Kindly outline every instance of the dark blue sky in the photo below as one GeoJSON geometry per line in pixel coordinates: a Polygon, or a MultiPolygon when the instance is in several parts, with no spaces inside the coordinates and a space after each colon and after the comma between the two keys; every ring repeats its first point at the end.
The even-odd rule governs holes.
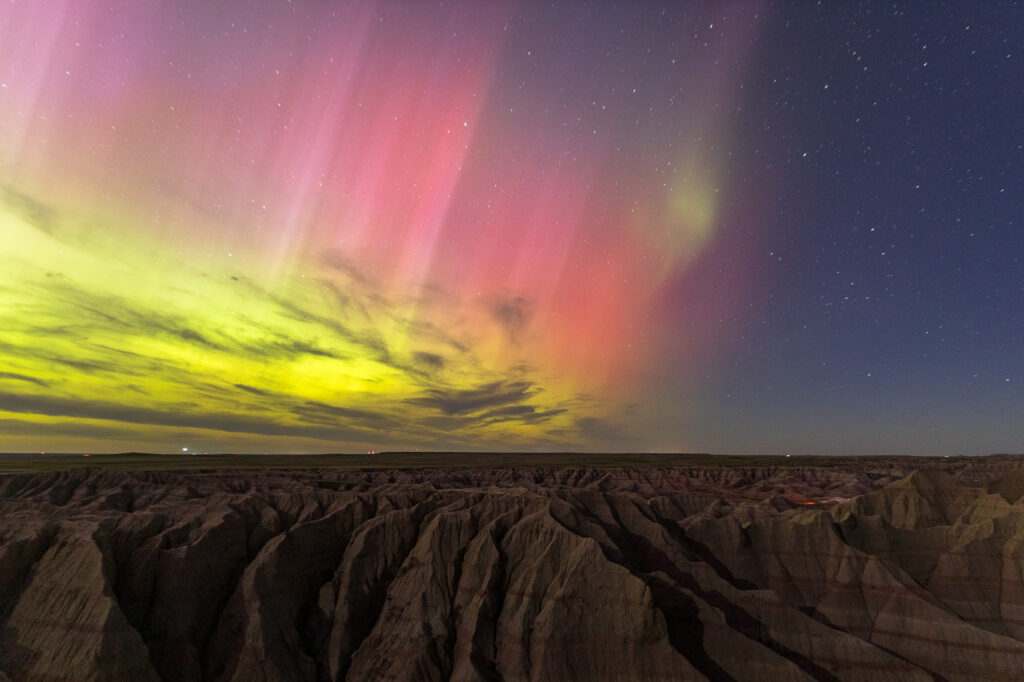
{"type": "Polygon", "coordinates": [[[723,432],[746,431],[776,448],[789,440],[796,451],[834,450],[891,453],[1024,451],[1024,86],[1024,5],[1017,3],[779,3],[768,11],[760,32],[733,164],[734,181],[772,194],[769,236],[759,241],[762,290],[749,301],[758,323],[745,331],[737,361],[714,368],[724,379],[716,405],[701,412],[702,419],[727,414],[723,432]]]}

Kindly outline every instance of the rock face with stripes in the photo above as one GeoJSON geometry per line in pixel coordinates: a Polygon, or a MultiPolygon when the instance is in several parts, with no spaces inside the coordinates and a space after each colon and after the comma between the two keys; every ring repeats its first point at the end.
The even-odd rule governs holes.
{"type": "Polygon", "coordinates": [[[0,476],[0,680],[410,680],[1024,680],[1024,470],[1004,467],[985,476],[977,470],[886,470],[780,468],[776,470],[657,469],[353,472],[115,473],[93,470],[0,476]]]}

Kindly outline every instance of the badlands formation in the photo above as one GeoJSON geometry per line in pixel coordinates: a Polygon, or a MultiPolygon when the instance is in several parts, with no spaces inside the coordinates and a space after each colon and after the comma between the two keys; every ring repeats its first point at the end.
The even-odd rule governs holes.
{"type": "Polygon", "coordinates": [[[656,466],[608,468],[536,467],[377,470],[313,469],[242,471],[120,471],[98,468],[0,475],[0,680],[265,681],[390,680],[1024,680],[1024,471],[1017,457],[920,461],[855,460],[834,466],[656,466]]]}

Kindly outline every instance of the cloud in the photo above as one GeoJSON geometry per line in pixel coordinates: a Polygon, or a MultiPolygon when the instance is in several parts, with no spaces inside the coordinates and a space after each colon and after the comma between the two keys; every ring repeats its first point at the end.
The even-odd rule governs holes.
{"type": "Polygon", "coordinates": [[[505,330],[510,340],[518,344],[532,317],[532,312],[530,304],[525,298],[518,296],[514,297],[506,297],[491,304],[491,312],[493,317],[505,330]]]}
{"type": "MultiPolygon", "coordinates": [[[[276,305],[284,317],[308,324],[319,326],[335,334],[342,339],[370,351],[376,361],[403,371],[408,368],[394,362],[387,344],[379,336],[377,332],[370,330],[355,331],[333,318],[318,314],[304,308],[279,295],[268,292],[246,278],[242,277],[238,281],[253,291],[276,305]]],[[[345,359],[344,357],[314,345],[306,343],[303,352],[339,359],[345,359]]],[[[290,346],[294,349],[304,342],[296,342],[290,346]]],[[[278,344],[278,348],[288,348],[288,344],[282,345],[278,344]]],[[[264,351],[269,349],[265,346],[260,346],[264,351]]]]}
{"type": "Polygon", "coordinates": [[[406,402],[437,409],[448,416],[474,412],[488,408],[522,402],[537,394],[540,390],[532,389],[532,383],[522,381],[512,382],[498,381],[472,389],[459,390],[453,389],[430,389],[421,397],[410,399],[406,402]]]}
{"type": "Polygon", "coordinates": [[[265,418],[213,412],[194,413],[176,410],[141,407],[104,401],[0,392],[0,410],[65,417],[105,420],[134,424],[146,424],[164,426],[199,428],[238,433],[258,434],[272,436],[293,436],[332,440],[366,439],[380,436],[364,429],[344,424],[322,425],[285,424],[265,418]]]}
{"type": "MultiPolygon", "coordinates": [[[[183,326],[174,326],[163,323],[156,322],[153,326],[154,329],[161,331],[187,342],[205,346],[215,350],[222,351],[229,350],[223,345],[212,341],[193,329],[183,326]]],[[[141,314],[140,318],[145,319],[141,314]]],[[[154,318],[149,318],[152,322],[154,318]]]]}
{"type": "Polygon", "coordinates": [[[247,392],[254,394],[254,395],[267,396],[272,395],[266,391],[245,384],[235,383],[234,382],[233,386],[247,392]]]}
{"type": "Polygon", "coordinates": [[[8,186],[3,188],[0,192],[3,202],[9,209],[34,227],[48,234],[53,234],[57,221],[57,212],[50,206],[30,196],[8,186]]]}
{"type": "Polygon", "coordinates": [[[438,370],[445,368],[445,361],[443,357],[435,353],[423,352],[418,351],[413,353],[413,358],[416,363],[420,365],[426,366],[431,369],[438,370]]]}
{"type": "MultiPolygon", "coordinates": [[[[181,316],[139,307],[118,296],[93,294],[63,282],[57,289],[65,301],[73,305],[76,314],[84,313],[87,320],[108,330],[116,330],[135,336],[169,336],[190,344],[222,352],[233,353],[242,352],[268,358],[293,358],[303,354],[334,359],[347,359],[343,354],[309,341],[284,335],[277,335],[254,341],[238,342],[228,338],[216,339],[195,329],[181,316]]],[[[346,338],[356,341],[356,336],[339,325],[324,318],[303,314],[299,308],[282,300],[272,299],[277,303],[300,318],[309,319],[321,325],[327,325],[346,338]]],[[[372,346],[374,341],[370,340],[362,344],[372,346]]],[[[375,350],[379,355],[383,352],[377,346],[375,350]]]]}
{"type": "Polygon", "coordinates": [[[483,418],[510,417],[516,417],[528,415],[535,412],[535,407],[528,405],[512,405],[491,410],[480,416],[483,418]]]}
{"type": "Polygon", "coordinates": [[[385,429],[398,426],[398,421],[388,415],[367,410],[332,405],[316,401],[307,401],[301,404],[292,406],[289,411],[301,418],[314,422],[325,424],[337,424],[340,420],[357,423],[362,427],[376,429],[385,429]]]}
{"type": "Polygon", "coordinates": [[[126,369],[115,363],[73,359],[33,347],[21,346],[0,342],[0,352],[3,356],[42,361],[46,363],[56,363],[79,370],[88,374],[93,374],[99,372],[109,372],[130,375],[137,375],[138,373],[126,369]]]}
{"type": "Polygon", "coordinates": [[[473,422],[473,420],[461,417],[447,416],[432,416],[419,420],[418,424],[428,429],[439,430],[447,433],[456,432],[465,428],[473,422]]]}
{"type": "Polygon", "coordinates": [[[68,283],[63,282],[50,287],[50,292],[60,297],[63,301],[72,305],[76,314],[85,313],[87,318],[109,330],[118,328],[137,336],[170,336],[189,343],[220,351],[229,350],[223,343],[213,340],[192,328],[182,317],[153,310],[139,309],[120,296],[95,294],[76,287],[68,283]]]}
{"type": "Polygon", "coordinates": [[[353,310],[357,311],[364,320],[369,321],[371,316],[369,311],[363,302],[355,299],[355,297],[341,290],[334,282],[322,278],[320,282],[327,290],[339,309],[345,314],[346,318],[351,317],[353,310]]]}
{"type": "Polygon", "coordinates": [[[403,323],[408,334],[412,337],[419,339],[431,339],[448,346],[454,349],[460,353],[465,353],[470,350],[469,346],[455,338],[435,324],[422,320],[404,320],[403,323]]]}
{"type": "Polygon", "coordinates": [[[535,407],[530,405],[517,404],[494,409],[480,415],[480,420],[485,420],[489,423],[496,423],[508,421],[519,421],[532,424],[546,421],[555,416],[569,412],[564,408],[555,408],[547,410],[539,410],[535,407]]]}
{"type": "Polygon", "coordinates": [[[80,437],[86,436],[96,438],[126,439],[139,436],[137,432],[114,426],[109,426],[98,424],[84,424],[77,422],[40,422],[17,419],[0,419],[0,432],[6,436],[25,436],[48,437],[58,435],[80,437]]]}
{"type": "Polygon", "coordinates": [[[48,383],[35,377],[12,372],[0,372],[0,379],[10,379],[33,383],[45,387],[49,387],[48,383]]]}
{"type": "Polygon", "coordinates": [[[350,260],[346,258],[338,251],[329,251],[324,253],[321,259],[324,265],[330,269],[341,273],[347,278],[357,283],[365,285],[369,284],[369,279],[363,271],[350,260]]]}
{"type": "Polygon", "coordinates": [[[347,359],[344,355],[321,347],[315,344],[301,340],[282,337],[277,337],[263,342],[249,343],[245,344],[245,350],[265,357],[278,358],[289,358],[304,354],[335,359],[347,359]]]}

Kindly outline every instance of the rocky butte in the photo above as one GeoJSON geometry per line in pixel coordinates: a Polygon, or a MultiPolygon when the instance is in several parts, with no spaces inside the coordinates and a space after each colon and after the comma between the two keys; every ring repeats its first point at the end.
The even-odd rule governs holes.
{"type": "Polygon", "coordinates": [[[0,680],[266,681],[391,680],[1024,680],[1024,461],[1015,457],[900,460],[869,459],[660,464],[650,457],[633,467],[523,459],[500,467],[358,468],[321,461],[243,469],[228,464],[136,467],[94,456],[72,468],[0,474],[0,680]]]}

